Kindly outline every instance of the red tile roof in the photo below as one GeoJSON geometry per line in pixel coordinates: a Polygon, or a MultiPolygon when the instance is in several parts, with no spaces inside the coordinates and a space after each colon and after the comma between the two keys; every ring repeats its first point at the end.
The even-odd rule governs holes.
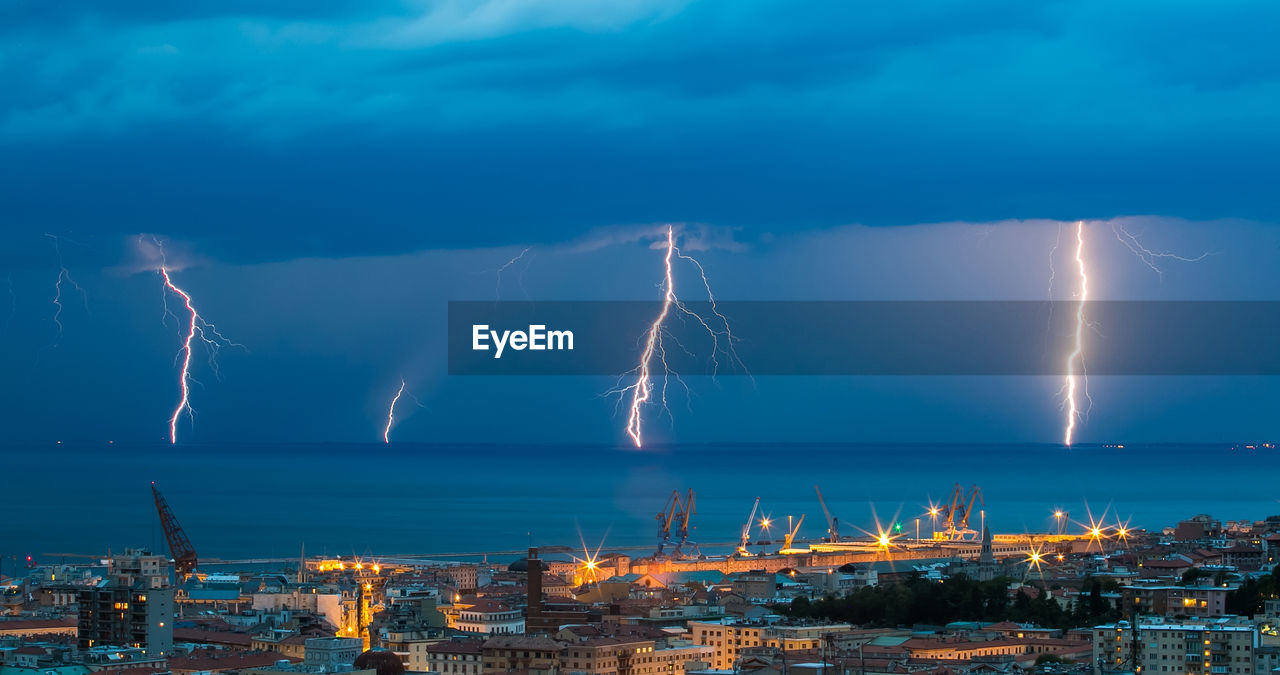
{"type": "Polygon", "coordinates": [[[300,659],[285,657],[275,652],[245,652],[221,650],[197,650],[187,657],[170,659],[169,664],[171,671],[203,671],[218,672],[271,666],[282,659],[297,663],[300,659]]]}
{"type": "Polygon", "coordinates": [[[478,654],[482,652],[483,640],[451,640],[430,645],[427,649],[428,653],[453,654],[478,654]]]}
{"type": "Polygon", "coordinates": [[[21,631],[37,631],[41,629],[64,629],[78,626],[78,621],[74,618],[67,619],[28,619],[0,620],[0,632],[21,631]]]}
{"type": "Polygon", "coordinates": [[[156,673],[170,672],[166,668],[144,667],[134,667],[132,668],[127,668],[111,671],[112,675],[153,675],[156,673]]]}
{"type": "Polygon", "coordinates": [[[174,628],[173,635],[175,642],[183,642],[237,646],[247,648],[251,645],[252,638],[249,634],[222,630],[214,630],[195,628],[174,628]]]}

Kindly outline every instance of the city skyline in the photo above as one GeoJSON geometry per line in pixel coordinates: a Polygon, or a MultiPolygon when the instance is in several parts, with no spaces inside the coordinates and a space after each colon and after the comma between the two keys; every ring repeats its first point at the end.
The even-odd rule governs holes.
{"type": "Polygon", "coordinates": [[[4,0],[0,27],[0,675],[1280,675],[1280,124],[1280,3],[1075,0],[778,2],[774,0],[4,0]]]}

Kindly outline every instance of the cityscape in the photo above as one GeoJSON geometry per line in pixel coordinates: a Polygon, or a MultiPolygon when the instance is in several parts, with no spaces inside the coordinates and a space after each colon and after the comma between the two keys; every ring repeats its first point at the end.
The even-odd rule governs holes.
{"type": "Polygon", "coordinates": [[[651,547],[577,543],[460,554],[316,555],[301,549],[296,558],[204,559],[157,484],[150,490],[165,546],[156,550],[125,545],[100,555],[60,553],[15,557],[0,577],[4,589],[0,641],[3,675],[161,675],[335,673],[398,675],[405,673],[600,673],[605,675],[758,673],[957,674],[1069,673],[1083,675],[1150,672],[1204,675],[1270,675],[1280,667],[1280,514],[1224,522],[1204,513],[1155,529],[1141,529],[1108,512],[1077,515],[1057,507],[1045,532],[993,533],[981,487],[956,485],[949,496],[915,514],[876,524],[873,532],[841,522],[815,485],[822,534],[801,534],[806,516],[769,517],[755,498],[736,541],[692,542],[698,510],[695,490],[674,490],[654,515],[658,536],[651,547]]]}
{"type": "Polygon", "coordinates": [[[1280,675],[1280,39],[1280,3],[1080,0],[0,0],[0,675],[1280,675]]]}

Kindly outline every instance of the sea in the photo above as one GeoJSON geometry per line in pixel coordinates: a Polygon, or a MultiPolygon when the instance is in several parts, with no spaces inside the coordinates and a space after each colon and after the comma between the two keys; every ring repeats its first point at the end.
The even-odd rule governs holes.
{"type": "Polygon", "coordinates": [[[622,547],[639,557],[658,542],[658,518],[674,491],[695,493],[690,539],[720,552],[737,540],[757,498],[761,499],[750,540],[781,540],[789,520],[800,540],[823,537],[828,527],[814,487],[819,487],[843,535],[899,526],[901,536],[931,536],[928,506],[948,499],[958,483],[968,493],[979,485],[983,501],[975,508],[995,532],[1039,533],[1055,530],[1054,510],[1067,512],[1068,531],[1080,531],[1089,520],[1157,530],[1203,512],[1221,520],[1253,520],[1280,513],[1280,449],[1232,444],[1091,446],[886,444],[754,444],[676,445],[639,450],[587,445],[241,444],[163,445],[48,442],[4,445],[4,489],[0,491],[0,553],[7,573],[28,554],[40,563],[77,562],[129,547],[166,548],[150,486],[155,482],[202,559],[242,560],[317,554],[349,556],[438,555],[445,559],[501,558],[530,545],[596,550],[622,547]],[[774,526],[761,532],[759,520],[767,516],[774,526]]]}

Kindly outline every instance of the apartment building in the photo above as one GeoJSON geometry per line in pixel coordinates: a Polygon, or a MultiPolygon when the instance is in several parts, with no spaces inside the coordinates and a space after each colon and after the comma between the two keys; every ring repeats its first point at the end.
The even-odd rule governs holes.
{"type": "Polygon", "coordinates": [[[1255,653],[1258,647],[1258,631],[1251,625],[1237,625],[1224,622],[1184,623],[1143,622],[1138,625],[1136,646],[1134,640],[1134,628],[1128,621],[1094,627],[1093,632],[1093,658],[1095,675],[1107,671],[1139,669],[1145,675],[1255,675],[1255,653]]]}

